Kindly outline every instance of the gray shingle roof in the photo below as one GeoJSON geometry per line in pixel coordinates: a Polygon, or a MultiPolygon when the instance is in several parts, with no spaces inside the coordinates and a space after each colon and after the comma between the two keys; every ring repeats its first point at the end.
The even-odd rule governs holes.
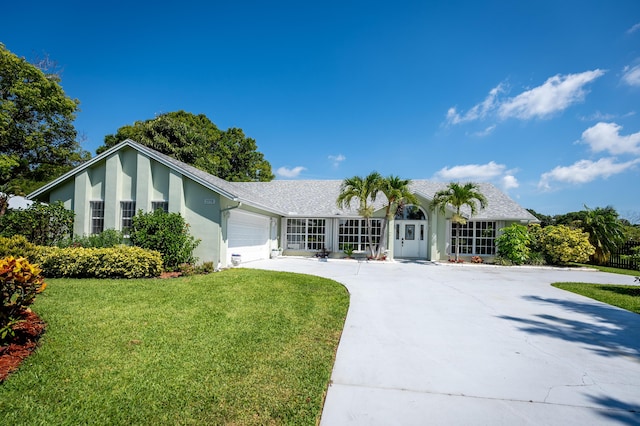
{"type": "MultiPolygon", "coordinates": [[[[348,216],[357,216],[357,202],[353,203],[350,210],[341,210],[337,208],[336,203],[342,181],[336,180],[276,180],[269,182],[251,182],[234,184],[239,188],[245,189],[268,200],[272,207],[290,216],[327,217],[339,215],[348,216]]],[[[484,194],[488,201],[487,207],[478,211],[474,218],[479,219],[506,220],[524,220],[537,221],[535,217],[505,194],[490,183],[479,183],[480,191],[484,194]]],[[[445,189],[448,183],[430,181],[426,180],[416,180],[412,182],[411,189],[418,195],[428,200],[432,199],[437,191],[445,189]]],[[[382,208],[386,202],[384,195],[380,194],[374,204],[377,209],[382,208]]],[[[466,217],[470,212],[469,207],[463,207],[462,212],[466,217]]]]}
{"type": "MultiPolygon", "coordinates": [[[[354,202],[350,209],[339,209],[335,204],[340,191],[342,180],[276,180],[269,182],[229,182],[140,144],[128,139],[30,194],[28,198],[40,196],[77,173],[125,146],[129,146],[143,153],[228,198],[277,214],[286,216],[321,217],[349,216],[353,217],[357,216],[358,203],[354,202]]],[[[479,183],[480,190],[488,200],[488,206],[473,217],[479,219],[506,220],[521,220],[538,221],[535,217],[490,183],[479,183]]],[[[431,200],[437,191],[447,188],[447,183],[424,180],[414,180],[411,185],[413,192],[427,200],[431,200]]],[[[381,193],[374,204],[375,209],[381,209],[387,200],[381,193]]],[[[467,217],[470,213],[468,207],[461,212],[467,217]]]]}

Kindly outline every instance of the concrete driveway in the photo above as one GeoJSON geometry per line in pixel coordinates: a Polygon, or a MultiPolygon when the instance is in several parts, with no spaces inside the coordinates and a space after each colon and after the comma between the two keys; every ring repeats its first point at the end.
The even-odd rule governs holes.
{"type": "Polygon", "coordinates": [[[292,258],[280,258],[250,263],[246,267],[306,273],[330,278],[345,284],[351,295],[350,306],[321,420],[321,425],[553,425],[640,424],[640,316],[549,286],[552,281],[634,284],[633,277],[592,271],[416,263],[365,262],[292,258]]]}

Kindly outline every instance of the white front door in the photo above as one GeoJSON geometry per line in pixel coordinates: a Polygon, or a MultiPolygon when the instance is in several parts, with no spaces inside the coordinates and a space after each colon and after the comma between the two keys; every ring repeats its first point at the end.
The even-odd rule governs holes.
{"type": "Polygon", "coordinates": [[[405,258],[419,258],[426,257],[426,250],[425,239],[427,222],[420,220],[396,220],[394,232],[395,239],[394,246],[394,257],[405,258]]]}

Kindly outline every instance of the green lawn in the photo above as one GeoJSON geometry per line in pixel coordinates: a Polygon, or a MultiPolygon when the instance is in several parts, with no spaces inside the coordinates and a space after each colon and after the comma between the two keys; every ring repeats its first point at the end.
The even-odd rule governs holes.
{"type": "Polygon", "coordinates": [[[33,308],[48,324],[41,346],[0,388],[0,424],[48,425],[53,424],[236,424],[289,424],[314,425],[319,418],[349,302],[346,289],[334,281],[303,275],[242,269],[234,269],[210,275],[161,280],[91,280],[51,279],[45,292],[38,296],[33,308]]]}
{"type": "Polygon", "coordinates": [[[617,268],[597,265],[587,264],[583,264],[573,263],[572,265],[590,268],[600,270],[598,271],[620,274],[634,276],[640,276],[640,271],[636,270],[617,268]]]}
{"type": "Polygon", "coordinates": [[[615,306],[640,314],[640,286],[605,284],[592,284],[572,282],[561,282],[557,283],[553,283],[552,286],[575,293],[615,306]]]}

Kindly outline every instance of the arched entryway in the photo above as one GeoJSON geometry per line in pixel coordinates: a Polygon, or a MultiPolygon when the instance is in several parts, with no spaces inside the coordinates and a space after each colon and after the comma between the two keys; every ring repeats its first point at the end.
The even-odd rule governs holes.
{"type": "Polygon", "coordinates": [[[394,240],[394,257],[401,258],[427,258],[428,224],[427,217],[423,209],[418,206],[408,205],[398,210],[394,222],[393,236],[394,240]]]}

